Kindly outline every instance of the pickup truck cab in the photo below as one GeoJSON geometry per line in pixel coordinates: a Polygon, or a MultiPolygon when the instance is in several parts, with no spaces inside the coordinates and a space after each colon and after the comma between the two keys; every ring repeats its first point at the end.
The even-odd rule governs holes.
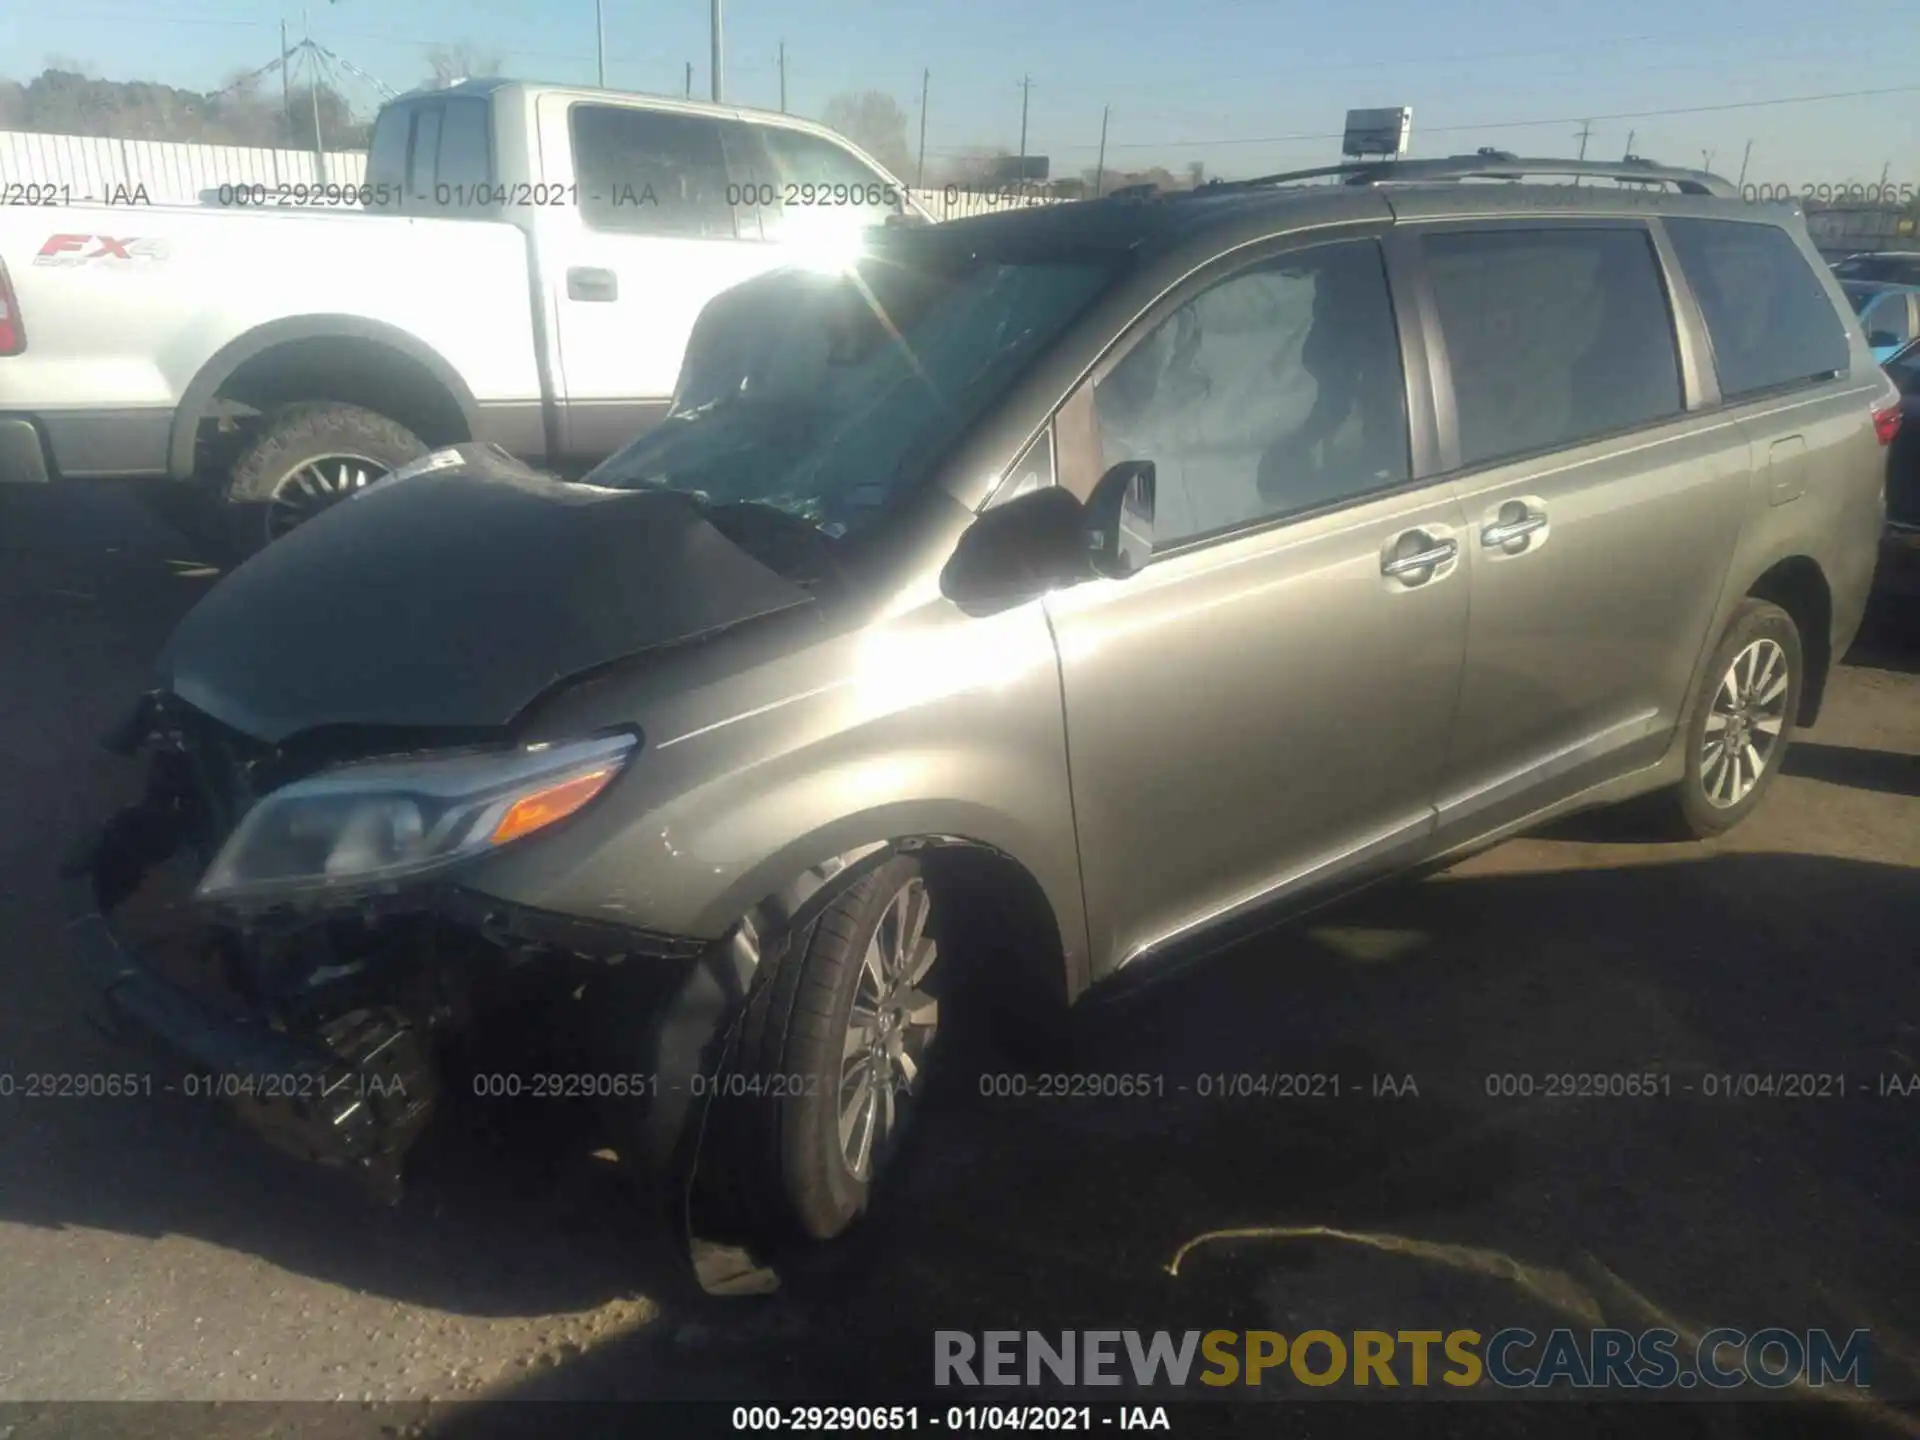
{"type": "Polygon", "coordinates": [[[792,116],[584,88],[484,79],[396,98],[376,117],[365,181],[358,185],[231,186],[217,208],[88,203],[0,213],[0,481],[143,476],[170,500],[212,501],[221,537],[245,552],[431,448],[489,440],[521,460],[565,473],[594,465],[666,412],[693,321],[712,296],[773,267],[828,259],[889,218],[926,219],[897,178],[835,132],[792,116]]]}

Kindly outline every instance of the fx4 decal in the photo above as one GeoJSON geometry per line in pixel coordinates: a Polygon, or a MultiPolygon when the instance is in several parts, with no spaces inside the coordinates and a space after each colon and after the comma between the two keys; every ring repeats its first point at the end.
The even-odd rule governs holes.
{"type": "Polygon", "coordinates": [[[101,264],[120,268],[158,263],[168,259],[169,249],[163,240],[136,237],[122,238],[100,235],[54,234],[43,244],[33,261],[34,265],[68,267],[101,264]]]}

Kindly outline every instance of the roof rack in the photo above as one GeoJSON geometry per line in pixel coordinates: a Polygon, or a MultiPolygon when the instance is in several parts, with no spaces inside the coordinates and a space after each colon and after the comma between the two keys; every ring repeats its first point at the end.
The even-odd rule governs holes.
{"type": "Polygon", "coordinates": [[[1306,180],[1339,177],[1347,184],[1415,183],[1486,178],[1516,181],[1535,176],[1560,176],[1605,178],[1628,183],[1672,185],[1682,193],[1736,199],[1741,192],[1734,184],[1710,172],[1665,166],[1636,156],[1617,161],[1591,161],[1519,157],[1508,152],[1485,148],[1472,155],[1412,160],[1360,160],[1233,181],[1213,181],[1195,191],[1200,194],[1285,184],[1306,180]]]}

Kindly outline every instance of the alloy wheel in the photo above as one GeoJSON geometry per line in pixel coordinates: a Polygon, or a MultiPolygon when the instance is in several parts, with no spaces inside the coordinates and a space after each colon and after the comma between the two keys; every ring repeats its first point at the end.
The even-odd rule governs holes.
{"type": "Polygon", "coordinates": [[[937,958],[937,945],[926,932],[931,900],[923,883],[917,876],[901,887],[888,902],[861,958],[861,970],[844,1037],[838,1097],[838,1128],[842,1158],[854,1179],[869,1182],[888,1143],[899,1130],[900,1104],[923,1078],[926,1055],[938,1028],[940,1002],[922,987],[937,958]]]}
{"type": "Polygon", "coordinates": [[[291,470],[273,487],[265,518],[266,540],[272,541],[388,474],[390,469],[379,462],[358,455],[325,455],[305,461],[291,470]]]}
{"type": "Polygon", "coordinates": [[[1753,641],[1736,654],[1715,692],[1706,719],[1700,759],[1701,788],[1707,801],[1717,809],[1731,809],[1747,797],[1772,762],[1784,729],[1791,676],[1788,660],[1779,642],[1764,637],[1753,641]]]}

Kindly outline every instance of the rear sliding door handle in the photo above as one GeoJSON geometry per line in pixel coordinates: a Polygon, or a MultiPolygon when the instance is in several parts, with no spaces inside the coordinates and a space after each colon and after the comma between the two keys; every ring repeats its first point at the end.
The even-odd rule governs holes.
{"type": "Polygon", "coordinates": [[[1482,545],[1491,548],[1500,548],[1545,528],[1549,519],[1543,514],[1530,514],[1522,518],[1493,524],[1484,528],[1481,534],[1482,545]]]}
{"type": "Polygon", "coordinates": [[[567,270],[567,293],[570,300],[590,302],[610,302],[618,299],[618,281],[614,272],[600,268],[574,267],[567,270]]]}

